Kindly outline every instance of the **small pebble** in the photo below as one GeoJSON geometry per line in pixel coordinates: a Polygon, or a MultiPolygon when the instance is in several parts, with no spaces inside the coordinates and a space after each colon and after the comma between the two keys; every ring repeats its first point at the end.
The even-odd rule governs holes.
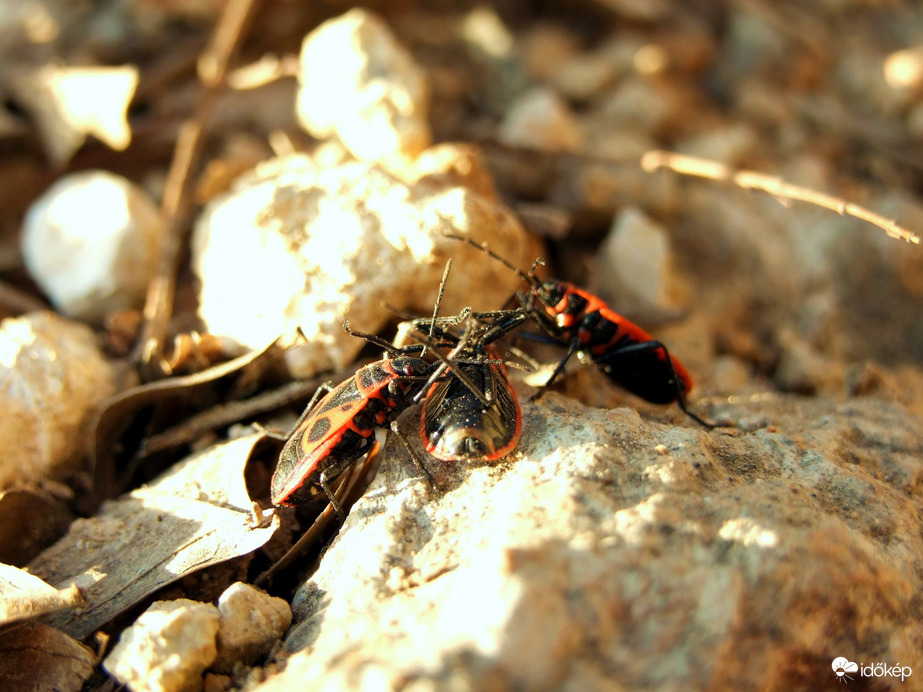
{"type": "Polygon", "coordinates": [[[288,602],[280,598],[273,597],[245,583],[237,582],[228,588],[217,601],[220,617],[217,643],[218,655],[211,669],[220,673],[230,673],[235,663],[252,664],[269,652],[273,643],[280,639],[291,624],[292,614],[288,602]]]}
{"type": "Polygon", "coordinates": [[[567,104],[555,92],[545,88],[536,88],[531,90],[512,104],[501,126],[499,136],[502,141],[509,145],[552,151],[574,152],[580,149],[583,137],[579,123],[567,104]]]}
{"type": "Polygon", "coordinates": [[[115,678],[134,692],[190,692],[201,690],[203,686],[202,675],[217,655],[216,638],[219,626],[219,611],[215,606],[186,599],[154,602],[129,628],[122,632],[118,642],[103,662],[103,667],[115,678]]]}
{"type": "Polygon", "coordinates": [[[607,295],[623,296],[627,293],[629,297],[646,305],[668,307],[670,255],[670,240],[665,230],[637,207],[628,207],[616,217],[599,253],[599,264],[607,269],[598,273],[602,292],[607,295]]]}
{"type": "Polygon", "coordinates": [[[158,208],[142,189],[126,179],[102,170],[95,170],[65,175],[32,204],[25,217],[22,239],[23,258],[31,275],[59,310],[71,317],[97,323],[114,311],[141,307],[148,286],[155,274],[159,259],[160,241],[165,231],[165,222],[158,208]]]}

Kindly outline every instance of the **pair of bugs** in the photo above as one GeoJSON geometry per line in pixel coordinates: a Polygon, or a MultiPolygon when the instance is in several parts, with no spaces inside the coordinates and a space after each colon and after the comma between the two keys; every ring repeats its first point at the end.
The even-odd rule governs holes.
{"type": "Polygon", "coordinates": [[[490,345],[523,322],[521,310],[487,313],[463,312],[459,317],[410,321],[411,330],[421,342],[400,349],[373,335],[355,331],[344,325],[347,332],[384,348],[387,357],[358,369],[355,375],[334,388],[322,387],[308,406],[282,450],[271,484],[273,505],[295,505],[310,501],[322,491],[339,514],[344,515],[329,483],[368,453],[374,444],[374,429],[388,426],[404,444],[414,462],[434,487],[434,479],[395,425],[400,413],[423,398],[420,433],[426,451],[440,460],[491,460],[501,458],[515,446],[521,429],[521,413],[502,360],[490,345]],[[431,363],[422,357],[422,349],[430,347],[437,360],[431,363]],[[444,326],[462,324],[466,325],[460,337],[444,326]],[[452,349],[444,356],[440,349],[452,349]],[[317,403],[322,392],[329,392],[317,403]],[[428,326],[431,337],[423,331],[428,326]]]}
{"type": "Polygon", "coordinates": [[[465,312],[456,317],[413,320],[410,326],[421,342],[399,349],[375,336],[352,331],[344,324],[348,332],[383,347],[388,357],[364,367],[317,401],[324,389],[318,391],[283,448],[271,485],[273,505],[298,505],[324,493],[340,516],[344,514],[329,484],[351,465],[362,458],[374,444],[374,429],[387,426],[397,433],[414,461],[433,486],[433,477],[397,430],[396,419],[407,407],[423,399],[420,432],[425,449],[441,460],[494,460],[505,456],[517,443],[522,426],[519,406],[506,375],[504,362],[492,344],[530,319],[544,332],[539,339],[566,349],[548,380],[532,399],[536,399],[556,380],[573,354],[580,354],[618,385],[648,401],[660,404],[676,402],[685,414],[706,428],[714,427],[686,409],[684,398],[693,385],[688,372],[663,344],[636,325],[614,312],[600,298],[565,281],[539,279],[535,274],[539,259],[526,274],[492,251],[462,236],[447,236],[478,248],[516,273],[530,288],[515,295],[516,308],[484,313],[465,312]],[[430,346],[436,362],[424,360],[422,352],[430,346]],[[461,323],[465,329],[460,337],[451,329],[461,323]]]}

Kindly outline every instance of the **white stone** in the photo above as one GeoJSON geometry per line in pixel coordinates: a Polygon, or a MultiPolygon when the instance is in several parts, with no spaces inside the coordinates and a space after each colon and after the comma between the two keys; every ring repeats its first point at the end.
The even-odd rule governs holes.
{"type": "Polygon", "coordinates": [[[92,135],[113,149],[125,150],[131,142],[131,131],[128,121],[127,112],[139,80],[139,69],[133,65],[117,66],[68,66],[51,63],[26,75],[13,79],[13,87],[24,106],[32,112],[42,136],[42,142],[49,158],[57,165],[64,165],[83,144],[87,135],[92,135]]]}
{"type": "Polygon", "coordinates": [[[574,101],[587,102],[603,93],[620,75],[619,65],[604,52],[578,53],[555,66],[550,76],[556,91],[574,101]]]}
{"type": "Polygon", "coordinates": [[[165,231],[165,223],[158,208],[141,189],[126,179],[105,171],[96,170],[71,174],[63,177],[34,202],[26,214],[22,239],[22,250],[25,263],[33,278],[62,312],[78,319],[100,321],[111,311],[139,307],[158,264],[160,243],[165,231]]]}
{"type": "Polygon", "coordinates": [[[760,144],[760,136],[749,124],[732,124],[721,126],[700,132],[677,143],[676,151],[680,153],[719,162],[731,166],[738,166],[745,162],[757,151],[760,144]]]}
{"type": "Polygon", "coordinates": [[[291,624],[292,614],[288,602],[280,598],[273,597],[248,584],[237,582],[224,591],[218,601],[220,617],[217,643],[219,655],[212,666],[212,670],[230,673],[236,661],[248,665],[254,663],[259,657],[268,653],[272,645],[281,638],[291,624]]]}
{"type": "Polygon", "coordinates": [[[414,158],[431,144],[432,136],[428,123],[429,91],[425,73],[415,62],[409,52],[400,45],[382,19],[364,9],[354,9],[341,16],[324,23],[305,38],[300,55],[299,89],[296,107],[299,121],[306,131],[319,138],[337,135],[359,160],[377,160],[398,157],[414,158]]]}
{"type": "Polygon", "coordinates": [[[608,234],[600,248],[597,262],[599,283],[603,295],[627,297],[648,306],[667,307],[669,300],[670,239],[664,228],[636,207],[627,207],[615,218],[608,234]]]}
{"type": "Polygon", "coordinates": [[[633,76],[620,82],[602,104],[599,110],[600,115],[608,119],[613,129],[625,128],[648,134],[657,134],[683,115],[686,105],[678,102],[675,92],[665,88],[655,80],[645,79],[639,76],[633,76]]]}
{"type": "Polygon", "coordinates": [[[572,152],[579,150],[583,140],[583,135],[579,123],[567,104],[553,90],[540,87],[529,91],[512,104],[500,127],[499,138],[506,144],[550,151],[572,152]]]}
{"type": "MultiPolygon", "coordinates": [[[[518,265],[528,267],[534,256],[515,217],[499,203],[459,184],[453,175],[437,176],[432,170],[411,186],[376,164],[354,163],[320,169],[303,155],[268,161],[234,190],[209,204],[194,230],[192,241],[192,267],[201,281],[200,314],[211,333],[248,348],[257,348],[300,325],[308,341],[290,350],[290,366],[300,377],[349,364],[365,343],[343,332],[344,318],[354,329],[376,333],[392,316],[385,304],[426,316],[431,313],[447,257],[457,257],[442,306],[442,314],[450,314],[469,304],[476,310],[495,310],[522,284],[514,273],[471,248],[441,236],[445,231],[489,241],[492,248],[518,265]]],[[[451,159],[429,162],[452,168],[451,159]]],[[[484,174],[470,172],[470,179],[477,180],[484,174]]],[[[465,165],[476,165],[475,160],[466,158],[465,165]]]]}
{"type": "Polygon", "coordinates": [[[57,472],[66,473],[82,460],[90,440],[92,415],[106,398],[115,392],[115,370],[99,351],[93,332],[84,325],[72,322],[50,312],[37,312],[18,318],[9,318],[0,323],[0,457],[0,489],[19,483],[34,483],[57,472]]]}
{"type": "Polygon", "coordinates": [[[216,640],[219,624],[219,612],[214,605],[183,599],[160,601],[154,603],[128,628],[122,632],[118,642],[103,662],[103,667],[115,678],[134,692],[193,692],[202,688],[204,671],[214,660],[217,654],[216,640]]]}

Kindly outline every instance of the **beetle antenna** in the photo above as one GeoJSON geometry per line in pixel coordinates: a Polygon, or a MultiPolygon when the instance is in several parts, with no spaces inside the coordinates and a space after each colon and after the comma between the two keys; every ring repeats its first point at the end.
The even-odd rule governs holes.
{"type": "MultiPolygon", "coordinates": [[[[430,341],[434,338],[435,326],[441,302],[444,295],[446,284],[452,265],[453,259],[449,258],[446,263],[444,271],[439,287],[439,289],[434,306],[432,317],[430,323],[428,336],[430,341]]],[[[421,356],[425,355],[426,351],[425,346],[421,356]]]]}
{"type": "Polygon", "coordinates": [[[478,243],[468,237],[449,233],[443,233],[445,237],[463,242],[483,252],[516,273],[522,280],[531,285],[535,285],[536,281],[533,272],[526,274],[510,262],[490,249],[485,243],[478,243]]]}
{"type": "Polygon", "coordinates": [[[391,354],[399,352],[395,345],[376,335],[355,330],[350,327],[348,320],[344,320],[343,328],[346,333],[352,336],[364,339],[370,343],[380,347],[387,353],[391,354]]]}
{"type": "Polygon", "coordinates": [[[447,370],[451,370],[451,375],[460,380],[475,396],[485,407],[489,407],[491,403],[489,399],[468,376],[464,374],[452,359],[467,346],[467,334],[462,338],[457,346],[446,356],[440,353],[433,343],[420,330],[414,330],[422,342],[430,347],[437,358],[441,362],[434,372],[427,383],[414,398],[414,403],[418,403],[431,384],[441,377],[447,370]]]}

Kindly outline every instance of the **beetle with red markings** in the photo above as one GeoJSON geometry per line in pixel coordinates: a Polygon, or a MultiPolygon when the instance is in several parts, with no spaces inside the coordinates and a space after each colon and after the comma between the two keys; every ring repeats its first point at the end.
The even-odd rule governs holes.
{"type": "MultiPolygon", "coordinates": [[[[528,317],[521,309],[468,315],[463,335],[459,337],[447,330],[439,329],[437,335],[441,342],[454,345],[447,358],[456,363],[447,371],[454,376],[432,384],[426,393],[420,423],[420,436],[426,451],[436,458],[445,461],[492,461],[502,458],[515,448],[521,434],[522,418],[517,398],[508,379],[505,364],[491,343],[521,325],[528,317]],[[459,370],[464,376],[458,377],[459,370]]],[[[422,321],[412,323],[419,329],[422,321]]]]}
{"type": "MultiPolygon", "coordinates": [[[[351,378],[332,388],[320,401],[316,401],[323,389],[318,391],[283,448],[271,482],[271,500],[274,505],[297,505],[306,503],[323,492],[339,515],[344,513],[331,488],[331,482],[347,468],[370,452],[375,442],[374,432],[377,428],[391,425],[399,414],[410,405],[413,397],[427,382],[434,365],[420,358],[395,353],[392,357],[362,367],[351,378]]],[[[418,464],[431,483],[431,476],[422,464],[418,464]]]]}
{"type": "MultiPolygon", "coordinates": [[[[439,348],[448,346],[433,344],[416,323],[415,330],[421,342],[398,349],[377,336],[354,331],[344,324],[347,332],[384,348],[388,357],[360,368],[354,376],[334,387],[324,386],[315,395],[284,445],[271,481],[271,500],[274,505],[293,506],[307,503],[323,493],[341,517],[345,515],[330,484],[349,467],[370,452],[375,442],[374,431],[381,427],[389,427],[403,443],[414,462],[433,488],[436,482],[396,426],[396,418],[411,405],[417,403],[424,394],[444,385],[457,385],[450,400],[462,399],[461,389],[476,399],[483,409],[490,410],[496,401],[506,401],[511,392],[507,381],[506,389],[492,401],[493,388],[484,389],[484,382],[477,382],[482,373],[480,367],[491,367],[480,355],[486,343],[499,337],[517,325],[504,323],[480,326],[473,338],[460,340],[448,332],[439,333],[452,336],[448,344],[458,346],[450,356],[461,352],[466,362],[458,362],[441,354],[439,348]],[[437,360],[432,362],[408,354],[424,351],[428,346],[437,360]]],[[[521,310],[502,314],[518,324],[526,318],[521,310]]],[[[446,319],[456,324],[471,317],[467,312],[460,316],[446,319]]],[[[516,437],[519,423],[518,404],[515,404],[516,437]]]]}
{"type": "Polygon", "coordinates": [[[553,279],[541,280],[536,275],[536,268],[542,263],[538,259],[527,274],[486,247],[463,236],[445,234],[450,238],[464,242],[487,254],[519,275],[530,287],[529,293],[520,292],[515,295],[523,311],[530,316],[545,334],[543,340],[564,347],[566,351],[549,378],[532,399],[538,399],[563,371],[566,364],[574,354],[578,354],[601,370],[611,381],[643,399],[656,404],[676,403],[687,416],[707,429],[715,427],[687,409],[684,398],[694,386],[689,373],[679,360],[671,356],[666,346],[637,325],[612,310],[602,299],[568,282],[553,279]]]}

